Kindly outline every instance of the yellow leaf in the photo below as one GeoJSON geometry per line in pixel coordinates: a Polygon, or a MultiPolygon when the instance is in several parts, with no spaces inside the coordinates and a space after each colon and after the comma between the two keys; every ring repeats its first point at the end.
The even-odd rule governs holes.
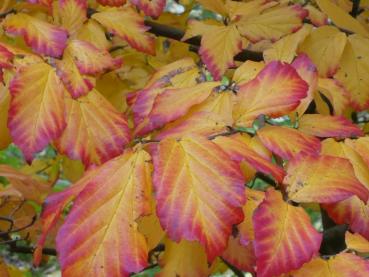
{"type": "Polygon", "coordinates": [[[341,8],[333,3],[331,0],[316,0],[317,3],[322,11],[328,15],[328,16],[333,22],[338,27],[348,31],[363,35],[364,36],[369,37],[369,31],[367,30],[354,18],[341,8]]]}
{"type": "Polygon", "coordinates": [[[328,77],[332,76],[337,71],[340,59],[345,47],[346,43],[346,35],[333,26],[324,26],[316,29],[311,32],[311,33],[299,47],[299,53],[303,52],[307,54],[317,67],[321,77],[328,77]]]}
{"type": "Polygon", "coordinates": [[[355,233],[353,234],[347,231],[345,235],[345,242],[347,246],[347,248],[358,252],[364,253],[368,253],[369,251],[369,241],[362,236],[358,233],[355,233]]]}
{"type": "Polygon", "coordinates": [[[289,63],[291,63],[294,58],[296,54],[297,49],[299,45],[306,37],[310,33],[312,29],[312,25],[305,24],[300,30],[295,33],[286,36],[278,41],[272,45],[272,47],[268,49],[263,52],[264,60],[267,62],[274,60],[280,60],[289,63]]]}
{"type": "Polygon", "coordinates": [[[334,77],[342,83],[349,92],[352,106],[359,111],[369,107],[369,46],[369,39],[358,35],[353,35],[348,37],[348,42],[343,53],[339,69],[334,77]]]}

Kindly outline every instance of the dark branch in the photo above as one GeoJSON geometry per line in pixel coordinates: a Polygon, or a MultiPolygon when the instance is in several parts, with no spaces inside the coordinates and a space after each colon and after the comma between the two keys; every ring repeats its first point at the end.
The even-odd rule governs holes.
{"type": "MultiPolygon", "coordinates": [[[[185,33],[183,30],[169,26],[157,23],[149,20],[145,20],[145,25],[150,27],[149,32],[158,36],[162,36],[176,40],[181,41],[181,40],[185,33]]],[[[244,61],[248,60],[257,61],[263,61],[263,56],[261,52],[256,52],[248,50],[244,50],[237,55],[233,58],[237,61],[244,61]]],[[[200,37],[194,37],[182,42],[184,42],[191,45],[191,51],[198,52],[201,40],[200,37]]]]}
{"type": "Polygon", "coordinates": [[[237,277],[241,277],[245,276],[243,272],[239,269],[231,264],[223,258],[221,256],[221,259],[233,272],[237,277]]]}
{"type": "Polygon", "coordinates": [[[8,15],[14,13],[16,13],[16,10],[14,9],[10,9],[10,10],[3,13],[0,13],[0,18],[4,18],[8,15]]]}
{"type": "Polygon", "coordinates": [[[360,5],[360,0],[354,0],[352,1],[353,3],[352,9],[350,13],[355,19],[359,13],[360,5]]]}

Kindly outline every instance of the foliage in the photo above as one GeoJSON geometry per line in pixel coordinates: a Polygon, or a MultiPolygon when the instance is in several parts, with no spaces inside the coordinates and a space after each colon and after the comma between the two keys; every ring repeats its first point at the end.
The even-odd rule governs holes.
{"type": "Polygon", "coordinates": [[[369,205],[369,140],[368,133],[369,83],[369,1],[318,0],[314,2],[271,0],[232,1],[228,0],[167,1],[163,0],[6,0],[0,2],[0,206],[1,276],[42,275],[60,266],[63,276],[166,276],[204,276],[231,271],[239,277],[245,272],[260,276],[369,276],[369,205]],[[30,258],[33,253],[33,264],[41,269],[25,267],[30,258]],[[16,262],[4,253],[15,255],[21,262],[16,262]],[[59,266],[47,256],[56,256],[59,266]]]}

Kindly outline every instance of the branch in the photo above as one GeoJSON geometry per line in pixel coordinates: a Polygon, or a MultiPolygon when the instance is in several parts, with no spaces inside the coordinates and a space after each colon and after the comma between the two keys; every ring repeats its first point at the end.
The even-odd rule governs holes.
{"type": "Polygon", "coordinates": [[[352,1],[353,3],[352,9],[350,13],[355,19],[359,13],[360,4],[360,0],[354,0],[352,1]]]}
{"type": "Polygon", "coordinates": [[[221,259],[233,272],[237,277],[243,277],[245,276],[243,272],[239,269],[231,264],[223,258],[221,256],[221,259]]]}
{"type": "MultiPolygon", "coordinates": [[[[145,20],[145,25],[151,28],[147,31],[158,36],[161,36],[173,39],[178,41],[182,41],[181,40],[185,33],[183,30],[148,20],[145,20]]],[[[263,56],[261,52],[256,52],[248,50],[244,50],[238,54],[234,58],[235,60],[240,61],[252,60],[253,61],[263,61],[263,56]]],[[[198,52],[201,41],[200,37],[194,37],[182,42],[192,45],[191,46],[191,51],[198,52]]]]}

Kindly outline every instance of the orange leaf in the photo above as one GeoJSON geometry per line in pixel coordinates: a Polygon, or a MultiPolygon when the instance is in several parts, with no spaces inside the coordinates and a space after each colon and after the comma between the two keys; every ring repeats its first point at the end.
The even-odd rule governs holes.
{"type": "Polygon", "coordinates": [[[254,229],[252,221],[254,211],[255,211],[257,207],[258,207],[265,197],[265,193],[262,191],[258,191],[253,189],[247,188],[246,189],[245,193],[246,195],[246,199],[247,197],[246,204],[243,206],[243,210],[245,218],[243,222],[238,225],[238,229],[240,233],[240,243],[245,246],[249,245],[254,239],[254,229]]]}
{"type": "Polygon", "coordinates": [[[348,224],[351,230],[360,234],[369,240],[369,206],[367,205],[356,196],[353,196],[337,203],[328,204],[324,204],[324,208],[328,213],[329,217],[333,219],[337,224],[348,224]]]}
{"type": "Polygon", "coordinates": [[[148,54],[154,55],[155,53],[154,39],[146,34],[144,33],[149,29],[144,24],[143,18],[138,14],[130,7],[123,8],[117,9],[112,8],[108,10],[101,12],[93,14],[92,18],[99,22],[102,25],[110,32],[118,36],[124,40],[132,47],[140,51],[144,52],[148,54]]]}
{"type": "Polygon", "coordinates": [[[369,241],[363,237],[359,234],[355,233],[356,234],[349,233],[351,232],[346,232],[345,235],[345,242],[347,246],[347,248],[358,252],[364,253],[368,253],[369,251],[369,241]]]}
{"type": "Polygon", "coordinates": [[[136,221],[139,217],[150,213],[151,178],[151,168],[148,162],[150,155],[142,150],[135,152],[127,150],[124,154],[106,163],[93,172],[95,176],[87,180],[83,179],[75,184],[86,186],[76,199],[72,209],[59,231],[56,239],[58,255],[62,270],[64,276],[79,276],[83,275],[108,276],[127,276],[131,273],[141,271],[147,264],[148,253],[147,244],[144,236],[138,232],[138,225],[136,221]],[[86,237],[86,230],[90,233],[86,237]]]}
{"type": "Polygon", "coordinates": [[[241,244],[238,236],[233,238],[232,234],[229,239],[227,249],[222,253],[222,258],[237,268],[243,271],[253,273],[255,272],[255,267],[256,261],[254,252],[253,243],[252,242],[245,246],[241,244]]]}
{"type": "Polygon", "coordinates": [[[355,137],[363,135],[363,133],[358,126],[353,124],[352,122],[341,116],[328,116],[317,114],[306,114],[300,118],[299,123],[299,130],[309,135],[320,137],[334,137],[338,138],[355,137]]]}
{"type": "Polygon", "coordinates": [[[245,143],[242,141],[241,137],[236,135],[231,137],[219,136],[214,139],[214,142],[222,148],[233,160],[237,162],[246,161],[253,167],[258,171],[267,174],[271,174],[278,182],[282,181],[285,174],[283,169],[273,164],[269,161],[256,152],[245,143]]]}
{"type": "Polygon", "coordinates": [[[368,262],[363,259],[362,258],[350,253],[341,253],[337,255],[326,260],[321,258],[314,258],[311,262],[307,263],[300,269],[291,274],[295,277],[307,277],[311,276],[324,277],[359,277],[364,276],[369,273],[369,267],[368,262]]]}
{"type": "Polygon", "coordinates": [[[232,24],[227,26],[209,25],[199,21],[191,20],[188,24],[188,28],[185,35],[182,39],[183,40],[196,35],[202,35],[199,53],[203,61],[213,76],[215,80],[220,80],[227,69],[233,65],[234,65],[233,57],[242,50],[242,39],[237,29],[236,25],[232,24]],[[206,33],[201,31],[206,30],[206,33]]]}
{"type": "Polygon", "coordinates": [[[182,240],[178,243],[176,243],[167,239],[165,242],[165,251],[163,256],[160,260],[159,263],[162,269],[156,276],[161,277],[181,276],[182,277],[198,277],[207,276],[211,273],[208,264],[206,254],[203,247],[197,242],[193,242],[182,240]]]}
{"type": "Polygon", "coordinates": [[[122,62],[120,58],[113,58],[108,51],[98,48],[92,44],[88,42],[80,40],[70,40],[65,51],[69,51],[73,58],[79,70],[83,74],[89,74],[93,75],[96,74],[103,73],[108,70],[112,70],[120,66],[122,62]]]}
{"type": "Polygon", "coordinates": [[[166,0],[132,0],[130,1],[140,9],[144,11],[145,15],[154,17],[155,18],[156,18],[160,16],[164,9],[166,4],[166,0]]]}
{"type": "Polygon", "coordinates": [[[233,225],[241,222],[243,218],[241,207],[245,200],[244,192],[243,177],[239,167],[216,144],[204,138],[192,136],[178,140],[170,138],[162,140],[159,144],[157,150],[153,156],[154,164],[154,185],[156,190],[157,212],[162,226],[171,239],[178,242],[182,239],[199,241],[205,247],[208,258],[211,261],[225,249],[233,225]]]}
{"type": "Polygon", "coordinates": [[[355,140],[346,140],[345,143],[354,149],[363,159],[368,167],[369,167],[369,137],[361,137],[355,140]]]}
{"type": "Polygon", "coordinates": [[[42,150],[53,140],[60,136],[66,125],[64,117],[64,104],[63,100],[64,94],[64,89],[62,84],[52,67],[45,63],[38,63],[22,67],[16,74],[10,84],[10,91],[12,96],[10,104],[8,124],[13,141],[16,144],[21,148],[28,162],[32,160],[33,154],[42,150]]]}
{"type": "Polygon", "coordinates": [[[296,202],[307,202],[330,203],[340,201],[355,195],[366,201],[369,196],[369,192],[367,188],[357,180],[352,166],[348,159],[324,155],[319,156],[315,155],[301,155],[289,161],[287,169],[287,175],[283,181],[287,186],[287,191],[290,199],[296,202]]]}
{"type": "Polygon", "coordinates": [[[61,24],[64,28],[68,30],[70,34],[74,34],[80,29],[83,24],[87,19],[87,0],[60,0],[58,10],[61,20],[61,24]]]}
{"type": "Polygon", "coordinates": [[[95,79],[91,77],[85,75],[81,75],[81,74],[77,67],[74,60],[73,55],[67,47],[64,52],[62,60],[56,60],[55,63],[57,69],[57,73],[60,78],[63,82],[68,91],[73,98],[77,98],[85,95],[92,90],[95,85],[95,79]]]}
{"type": "Polygon", "coordinates": [[[288,113],[295,109],[300,104],[300,100],[306,97],[308,86],[306,82],[302,80],[296,71],[292,66],[278,62],[271,62],[263,68],[255,78],[247,83],[240,86],[236,99],[236,103],[234,107],[234,117],[237,124],[248,126],[251,126],[252,122],[261,114],[274,117],[278,117],[288,113]]]}
{"type": "Polygon", "coordinates": [[[241,34],[254,43],[264,39],[275,41],[279,39],[283,36],[290,33],[294,32],[299,29],[302,25],[302,21],[308,14],[308,12],[298,5],[291,5],[293,6],[282,7],[274,9],[268,10],[260,15],[249,16],[241,17],[240,21],[237,22],[237,26],[241,34]]]}
{"type": "Polygon", "coordinates": [[[124,147],[130,140],[130,133],[127,122],[123,115],[116,110],[98,91],[92,90],[88,95],[75,100],[71,98],[66,98],[66,118],[67,126],[62,135],[56,142],[56,146],[60,153],[66,154],[70,159],[81,159],[86,166],[93,164],[100,164],[122,153],[124,147]]]}
{"type": "Polygon", "coordinates": [[[36,53],[43,54],[54,57],[59,57],[61,56],[66,45],[67,38],[68,34],[66,30],[41,20],[35,17],[30,16],[24,13],[16,13],[18,14],[8,15],[2,23],[5,30],[9,33],[23,36],[24,39],[27,45],[31,47],[36,53]]]}
{"type": "Polygon", "coordinates": [[[107,6],[109,6],[117,7],[121,6],[126,3],[126,0],[98,0],[96,1],[102,5],[107,6]]]}
{"type": "Polygon", "coordinates": [[[306,135],[298,130],[286,127],[274,126],[265,126],[257,131],[258,136],[261,140],[264,145],[271,151],[275,153],[284,159],[290,159],[297,155],[297,154],[301,152],[308,153],[318,153],[320,150],[320,140],[312,136],[306,135]]]}
{"type": "Polygon", "coordinates": [[[146,118],[137,126],[135,131],[137,135],[143,135],[157,128],[163,127],[165,124],[175,120],[187,113],[191,107],[204,101],[210,94],[215,87],[221,84],[217,82],[205,82],[194,86],[177,89],[166,89],[156,97],[152,105],[152,109],[146,118]]]}
{"type": "Polygon", "coordinates": [[[307,83],[309,87],[307,92],[307,96],[303,99],[301,101],[299,105],[295,111],[300,118],[304,114],[313,99],[315,91],[317,87],[318,79],[318,74],[317,70],[315,66],[306,54],[301,54],[293,61],[292,65],[295,69],[301,78],[307,83]]]}
{"type": "Polygon", "coordinates": [[[266,193],[265,198],[254,213],[253,220],[255,231],[255,235],[254,246],[257,264],[257,276],[276,276],[300,267],[318,253],[322,239],[322,235],[317,232],[310,223],[310,219],[306,212],[300,207],[295,207],[283,201],[281,193],[271,188],[266,193]]]}

